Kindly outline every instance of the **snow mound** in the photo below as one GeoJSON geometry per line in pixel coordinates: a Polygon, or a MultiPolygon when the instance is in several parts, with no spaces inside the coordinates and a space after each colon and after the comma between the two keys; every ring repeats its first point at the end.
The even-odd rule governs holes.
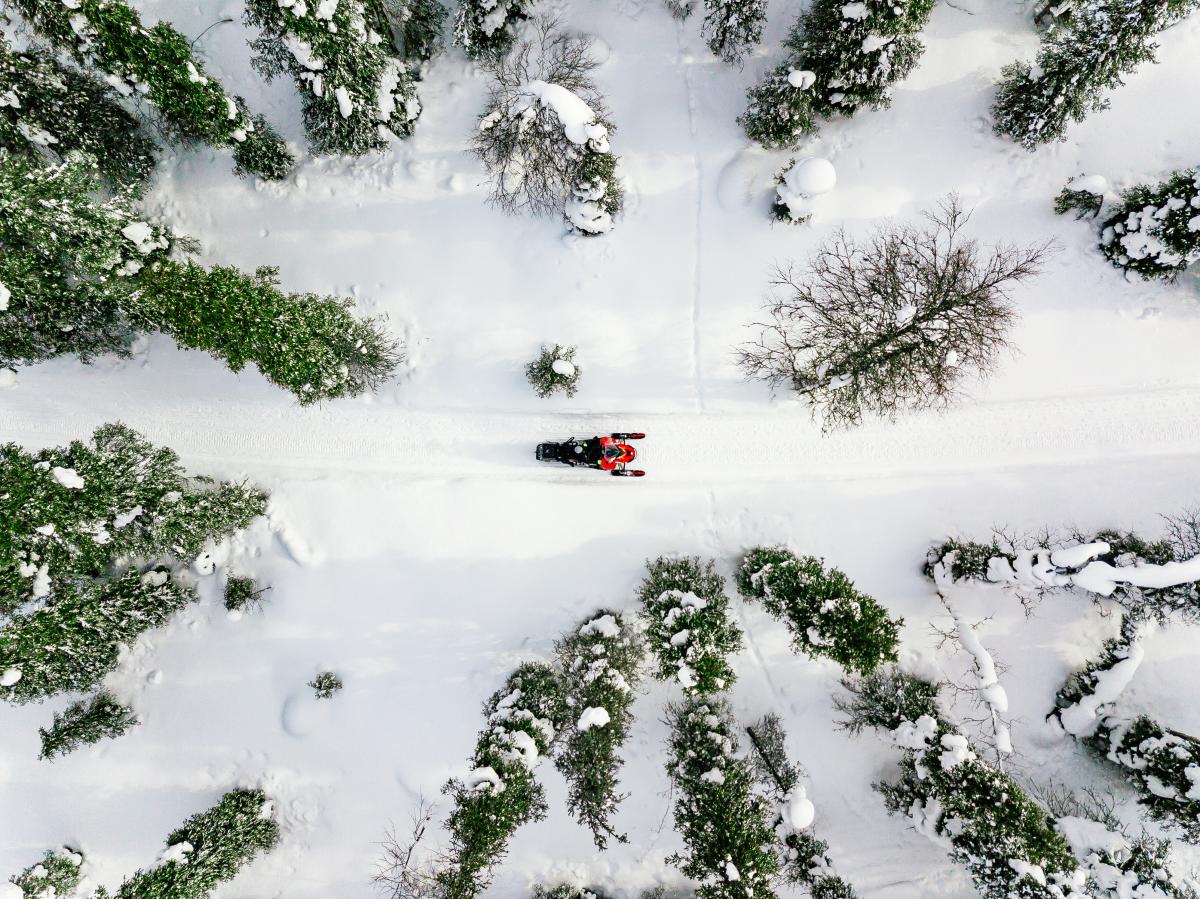
{"type": "Polygon", "coordinates": [[[83,478],[77,474],[74,468],[67,468],[55,466],[51,471],[52,475],[57,482],[64,487],[71,490],[78,490],[85,488],[85,482],[83,478]]]}
{"type": "Polygon", "coordinates": [[[601,707],[589,707],[584,710],[579,719],[577,725],[578,730],[585,731],[594,728],[604,727],[609,724],[611,719],[608,711],[601,707]]]}

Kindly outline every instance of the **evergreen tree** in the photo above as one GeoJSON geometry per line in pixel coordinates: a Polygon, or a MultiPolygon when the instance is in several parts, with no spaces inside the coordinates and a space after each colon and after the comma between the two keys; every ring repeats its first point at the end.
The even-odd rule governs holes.
{"type": "Polygon", "coordinates": [[[1078,737],[1091,736],[1102,717],[1106,716],[1140,665],[1144,654],[1140,641],[1144,625],[1132,615],[1122,617],[1120,634],[1106,641],[1099,656],[1068,678],[1056,696],[1055,708],[1049,717],[1055,718],[1069,734],[1078,737]]]}
{"type": "Polygon", "coordinates": [[[714,54],[727,63],[740,65],[744,54],[761,40],[766,13],[766,0],[705,0],[706,15],[703,29],[708,45],[714,54]]]}
{"type": "Polygon", "coordinates": [[[313,153],[360,155],[387,147],[388,136],[409,136],[420,111],[414,84],[404,64],[389,52],[390,43],[380,34],[391,29],[370,0],[340,0],[336,3],[311,3],[307,0],[248,0],[245,13],[246,24],[263,32],[253,43],[256,69],[268,79],[286,73],[293,77],[302,95],[306,133],[313,153]]]}
{"type": "Polygon", "coordinates": [[[1054,827],[1054,820],[1008,775],[978,758],[967,738],[943,718],[937,704],[938,685],[884,666],[871,673],[842,681],[851,695],[836,704],[848,717],[843,726],[855,733],[866,727],[888,732],[903,755],[899,781],[875,785],[891,812],[911,816],[917,829],[948,842],[951,856],[966,867],[983,899],[1061,899],[1079,896],[1082,875],[1066,841],[1054,827]]]}
{"type": "Polygon", "coordinates": [[[0,259],[0,365],[29,364],[71,351],[86,359],[103,351],[124,351],[133,327],[166,332],[184,346],[209,352],[237,372],[253,361],[267,379],[293,392],[302,404],[358,394],[384,381],[401,358],[398,347],[375,320],[354,318],[351,301],[308,293],[290,295],[279,290],[276,269],[262,267],[253,275],[223,265],[210,268],[166,258],[170,248],[193,249],[193,242],[171,237],[162,227],[138,219],[129,190],[101,204],[91,196],[99,185],[95,166],[75,157],[62,165],[37,166],[29,160],[0,154],[0,241],[7,250],[0,259]]]}
{"type": "Polygon", "coordinates": [[[134,326],[166,333],[183,346],[208,352],[238,373],[251,361],[268,380],[293,393],[301,405],[360,394],[377,388],[389,376],[402,357],[396,341],[386,334],[377,320],[355,318],[352,300],[309,293],[286,293],[279,289],[277,268],[261,267],[252,275],[224,265],[205,268],[194,263],[164,262],[139,274],[140,292],[127,302],[128,315],[134,326]]]}
{"type": "Polygon", "coordinates": [[[564,723],[566,705],[557,671],[542,663],[527,663],[514,670],[504,687],[493,695],[483,709],[488,726],[480,733],[471,762],[473,770],[465,780],[453,779],[442,789],[455,803],[446,825],[450,838],[449,853],[433,876],[432,892],[439,899],[474,899],[489,885],[494,867],[503,857],[509,839],[521,825],[544,818],[546,811],[544,791],[533,775],[540,758],[548,754],[564,723]]]}
{"type": "Polygon", "coordinates": [[[1101,226],[1101,250],[1113,265],[1148,279],[1174,279],[1193,263],[1200,260],[1200,168],[1175,172],[1164,182],[1152,185],[1139,185],[1124,192],[1117,207],[1109,211],[1101,226]]]}
{"type": "Polygon", "coordinates": [[[491,59],[485,66],[492,78],[489,101],[479,121],[473,149],[494,181],[491,201],[507,212],[529,211],[538,214],[561,214],[572,229],[586,236],[608,233],[622,204],[622,192],[616,177],[616,159],[611,152],[609,137],[613,127],[603,96],[591,76],[598,64],[591,53],[591,38],[559,32],[552,20],[539,19],[530,38],[522,41],[509,55],[491,59]]]}
{"type": "Polygon", "coordinates": [[[462,0],[453,25],[455,44],[461,47],[469,58],[476,60],[486,59],[499,60],[511,49],[516,40],[516,28],[530,17],[529,0],[462,0]]]}
{"type": "Polygon", "coordinates": [[[792,391],[809,400],[827,430],[858,425],[868,413],[893,419],[901,409],[943,408],[954,401],[968,376],[988,373],[1007,346],[1006,338],[1016,313],[1009,295],[1012,285],[1035,275],[1051,249],[1048,245],[1024,247],[1000,245],[985,252],[962,232],[970,214],[953,194],[925,216],[926,224],[891,223],[882,227],[862,244],[842,231],[823,244],[802,270],[789,265],[778,270],[766,309],[770,317],[756,341],[741,348],[739,362],[746,375],[792,391]]]}
{"type": "Polygon", "coordinates": [[[73,584],[107,575],[121,559],[133,558],[189,564],[201,551],[208,540],[220,540],[266,512],[267,494],[248,486],[186,477],[177,455],[169,448],[157,447],[123,424],[108,424],[96,429],[90,444],[79,441],[29,454],[15,444],[0,445],[0,614],[13,611],[29,600],[47,600],[56,605],[73,584]]]}
{"type": "Polygon", "coordinates": [[[51,53],[37,47],[21,52],[13,52],[0,35],[0,147],[16,155],[24,154],[39,159],[45,156],[60,163],[73,153],[83,153],[94,158],[104,178],[117,188],[139,185],[149,177],[155,164],[156,147],[134,118],[119,105],[116,90],[103,82],[59,63],[51,53]]]}
{"type": "Polygon", "coordinates": [[[1200,843],[1200,767],[1200,739],[1166,728],[1145,715],[1132,718],[1110,714],[1102,718],[1093,734],[1086,739],[1087,744],[1104,758],[1120,767],[1126,777],[1141,793],[1140,801],[1152,817],[1192,844],[1200,843]]]}
{"type": "Polygon", "coordinates": [[[675,680],[691,695],[708,695],[730,688],[736,679],[728,658],[742,648],[742,632],[730,618],[724,580],[715,570],[712,562],[693,557],[673,559],[660,557],[647,563],[647,575],[639,589],[639,598],[646,623],[648,644],[658,663],[656,675],[660,680],[675,680]]]}
{"type": "Polygon", "coordinates": [[[896,661],[900,619],[892,619],[877,601],[858,590],[845,574],[837,569],[825,569],[821,560],[811,557],[798,557],[784,547],[756,547],[746,555],[738,571],[737,586],[742,596],[760,602],[769,613],[785,622],[792,634],[794,649],[810,656],[831,658],[852,672],[867,673],[883,662],[896,661]]]}
{"type": "Polygon", "coordinates": [[[42,746],[40,758],[51,759],[74,751],[84,745],[94,744],[102,739],[119,737],[139,722],[132,708],[121,704],[109,691],[103,690],[87,700],[81,700],[70,705],[61,713],[55,713],[50,729],[39,729],[42,746]]]}
{"type": "Polygon", "coordinates": [[[579,822],[591,830],[597,849],[605,850],[609,836],[626,843],[626,837],[612,829],[611,818],[623,797],[617,794],[619,772],[622,762],[618,754],[629,734],[633,718],[631,710],[645,652],[644,644],[635,623],[617,612],[601,610],[556,644],[567,702],[576,718],[566,730],[556,763],[568,783],[568,808],[579,822]]]}
{"type": "Polygon", "coordinates": [[[21,874],[13,876],[10,882],[20,889],[24,899],[67,899],[80,884],[83,856],[79,853],[67,848],[56,851],[47,851],[41,861],[25,869],[21,874]]]}
{"type": "Polygon", "coordinates": [[[802,886],[813,899],[858,899],[851,885],[836,874],[828,855],[828,844],[816,837],[811,825],[812,805],[801,782],[801,769],[789,761],[785,745],[786,736],[778,716],[767,715],[754,725],[746,728],[750,740],[751,758],[756,779],[779,808],[771,828],[776,835],[780,859],[780,876],[790,886],[802,886]]]}
{"type": "Polygon", "coordinates": [[[238,789],[226,793],[215,807],[187,819],[182,826],[169,835],[163,862],[152,868],[140,871],[123,883],[113,899],[205,899],[217,885],[234,877],[239,869],[261,852],[270,851],[279,841],[279,826],[274,817],[273,802],[259,789],[238,789]]]}
{"type": "Polygon", "coordinates": [[[146,631],[165,625],[175,613],[197,598],[193,590],[173,580],[165,569],[151,569],[143,574],[131,567],[109,581],[60,585],[51,602],[29,612],[12,614],[0,631],[0,700],[16,703],[39,701],[62,692],[92,690],[117,664],[122,646],[131,644],[146,631]]]}
{"type": "Polygon", "coordinates": [[[164,258],[173,241],[164,229],[140,220],[131,188],[121,190],[109,199],[98,202],[93,195],[102,187],[95,160],[72,157],[62,164],[46,164],[33,157],[0,151],[0,280],[0,367],[37,363],[69,352],[87,360],[107,352],[126,353],[132,334],[121,313],[121,307],[137,289],[136,274],[164,258]]]}
{"type": "Polygon", "coordinates": [[[913,71],[925,49],[919,36],[933,8],[934,0],[861,0],[844,4],[841,0],[815,0],[812,6],[796,23],[784,44],[790,59],[773,70],[762,83],[749,91],[747,110],[739,120],[749,137],[770,149],[792,148],[804,137],[817,131],[816,119],[853,115],[863,108],[884,108],[890,104],[890,87],[913,71]]]}
{"type": "Polygon", "coordinates": [[[394,46],[407,63],[417,68],[431,59],[442,50],[443,44],[442,34],[448,10],[439,0],[380,0],[384,15],[390,26],[394,46]]]}
{"type": "Polygon", "coordinates": [[[582,887],[565,883],[561,883],[550,887],[543,884],[536,884],[531,892],[532,899],[611,899],[608,895],[601,891],[588,887],[582,887]]]}
{"type": "Polygon", "coordinates": [[[1087,882],[1086,895],[1095,899],[1200,899],[1200,895],[1170,871],[1170,842],[1149,837],[1144,835],[1131,841],[1119,834],[1110,832],[1101,844],[1087,847],[1073,846],[1077,856],[1087,869],[1087,882]]]}
{"type": "Polygon", "coordinates": [[[224,590],[224,605],[228,611],[239,612],[248,608],[255,608],[262,603],[262,594],[269,590],[269,586],[259,587],[253,578],[232,575],[227,578],[224,590]]]}
{"type": "Polygon", "coordinates": [[[696,894],[702,899],[773,899],[772,883],[780,864],[773,850],[775,835],[771,827],[771,805],[754,791],[751,764],[739,756],[733,720],[727,702],[709,697],[694,697],[667,710],[671,729],[668,770],[678,794],[674,809],[675,825],[686,847],[670,859],[684,874],[701,882],[696,894]]]}
{"type": "Polygon", "coordinates": [[[79,0],[68,5],[58,0],[14,0],[14,5],[46,39],[84,64],[95,66],[122,95],[136,97],[150,103],[176,138],[232,149],[238,172],[249,172],[270,180],[285,178],[294,161],[284,142],[261,117],[250,114],[241,99],[229,96],[217,81],[205,74],[203,65],[193,54],[188,39],[164,21],[146,29],[137,13],[122,0],[79,0]]]}
{"type": "Polygon", "coordinates": [[[554,344],[552,348],[543,345],[537,358],[530,362],[525,369],[526,378],[533,387],[536,395],[540,398],[546,398],[557,392],[561,392],[571,398],[576,394],[581,372],[575,360],[576,347],[554,344]]]}
{"type": "Polygon", "coordinates": [[[1160,31],[1200,6],[1200,0],[1079,0],[1067,21],[1053,24],[1044,36],[1035,66],[1017,61],[1004,68],[993,111],[995,133],[1016,140],[1026,151],[1065,137],[1068,125],[1108,106],[1107,92],[1123,85],[1123,78],[1143,63],[1155,61],[1157,46],[1153,39],[1160,31]]]}

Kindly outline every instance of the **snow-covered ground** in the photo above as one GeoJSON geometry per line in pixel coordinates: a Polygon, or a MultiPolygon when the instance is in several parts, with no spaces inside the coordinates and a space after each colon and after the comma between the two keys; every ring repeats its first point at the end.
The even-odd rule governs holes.
{"type": "MultiPolygon", "coordinates": [[[[993,524],[1137,527],[1154,533],[1158,514],[1200,503],[1200,285],[1128,283],[1097,254],[1089,226],[1052,215],[1051,201],[1067,177],[1088,171],[1128,184],[1196,163],[1200,118],[1181,108],[1188,85],[1200,84],[1200,19],[1192,17],[1163,36],[1160,65],[1143,68],[1065,143],[1030,155],[992,136],[986,117],[998,68],[1037,46],[1027,15],[1016,1],[943,3],[934,12],[921,68],[897,89],[892,109],[829,125],[810,149],[838,167],[838,188],[818,200],[810,227],[768,225],[772,181],[791,157],[749,147],[733,119],[801,6],[771,2],[766,45],[740,72],[713,59],[692,22],[674,22],[657,0],[577,0],[556,6],[566,24],[600,36],[609,59],[597,73],[618,125],[611,138],[627,182],[627,210],[608,237],[564,239],[559,221],[507,217],[485,204],[486,183],[466,148],[486,83],[455,49],[435,61],[420,89],[425,110],[414,138],[363,161],[308,161],[282,186],[238,181],[226,156],[188,152],[164,165],[149,204],[203,243],[206,261],[279,266],[286,287],[350,294],[407,339],[410,364],[374,397],[303,411],[254,372],[232,375],[213,360],[152,337],[129,362],[55,362],[24,371],[0,395],[0,438],[34,446],[64,442],[116,418],[177,449],[195,472],[253,479],[273,492],[273,514],[235,548],[271,590],[263,612],[229,619],[209,578],[202,602],[136,646],[111,682],[145,719],[131,734],[51,763],[37,761],[37,732],[66,701],[0,710],[0,876],[15,872],[63,842],[83,848],[106,884],[157,858],[169,830],[237,783],[261,784],[277,798],[285,840],[216,894],[223,897],[366,897],[380,838],[464,766],[480,724],[479,706],[518,660],[548,655],[554,637],[600,605],[630,606],[647,555],[694,551],[730,563],[750,544],[783,542],[836,564],[905,621],[905,646],[958,674],[969,662],[937,651],[931,626],[951,623],[920,567],[929,543],[948,534],[984,536],[993,524]],[[1015,292],[1022,318],[1000,372],[956,409],[823,438],[803,407],[740,380],[730,350],[748,336],[772,263],[803,256],[838,225],[859,233],[881,216],[913,216],[952,190],[977,208],[971,227],[981,240],[1058,241],[1063,248],[1040,277],[1015,292]],[[537,466],[531,452],[539,439],[619,429],[645,430],[645,479],[625,481],[537,466]],[[576,399],[537,400],[521,372],[543,341],[578,345],[583,379],[576,399]],[[304,683],[325,667],[341,674],[346,689],[318,707],[304,683]]],[[[809,774],[818,827],[840,872],[866,897],[972,897],[971,881],[932,843],[886,813],[869,783],[889,775],[895,752],[871,735],[854,738],[833,729],[837,667],[794,657],[782,625],[742,608],[749,648],[739,657],[735,709],[743,719],[778,711],[809,774]]],[[[956,591],[956,611],[982,625],[1014,715],[1012,767],[1028,780],[1079,783],[1107,776],[1042,721],[1064,676],[1116,629],[1081,598],[1050,598],[1027,620],[1014,597],[978,587],[956,591]]],[[[662,859],[673,850],[660,709],[675,688],[653,685],[639,701],[618,825],[631,840],[601,856],[565,813],[560,775],[543,765],[552,814],[517,835],[491,894],[508,899],[548,872],[575,872],[628,894],[669,872],[662,859]]],[[[1200,667],[1194,634],[1180,625],[1153,634],[1129,695],[1178,730],[1200,732],[1200,711],[1189,694],[1200,667]]],[[[298,101],[287,79],[266,86],[250,71],[244,29],[226,23],[199,40],[213,71],[299,144],[298,101]]],[[[137,4],[194,36],[222,15],[240,17],[240,5],[164,0],[137,4]]]]}

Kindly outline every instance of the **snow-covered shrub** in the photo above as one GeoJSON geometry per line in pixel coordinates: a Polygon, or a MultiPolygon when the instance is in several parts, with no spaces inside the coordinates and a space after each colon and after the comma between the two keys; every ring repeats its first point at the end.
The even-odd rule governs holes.
{"type": "Polygon", "coordinates": [[[1175,172],[1164,182],[1151,185],[1139,185],[1124,192],[1118,205],[1108,212],[1101,226],[1101,250],[1113,265],[1139,275],[1144,279],[1175,278],[1190,265],[1200,260],[1200,168],[1175,172]]]}
{"type": "Polygon", "coordinates": [[[262,602],[262,594],[267,591],[270,587],[259,587],[254,579],[250,577],[231,575],[226,580],[223,597],[225,608],[230,611],[241,611],[248,608],[255,607],[262,602]]]}
{"type": "Polygon", "coordinates": [[[843,0],[815,0],[811,8],[799,18],[784,43],[789,59],[769,73],[764,81],[749,91],[747,108],[739,120],[749,137],[770,149],[792,148],[805,136],[817,131],[816,119],[853,115],[862,108],[884,108],[890,104],[890,87],[913,71],[925,48],[919,36],[933,8],[934,0],[861,0],[844,4],[843,0]]]}
{"type": "Polygon", "coordinates": [[[83,64],[96,67],[120,94],[149,102],[175,138],[231,148],[239,172],[250,172],[267,179],[285,178],[294,161],[284,142],[261,117],[250,115],[241,99],[228,95],[217,81],[205,73],[203,63],[193,54],[189,40],[165,21],[146,28],[137,12],[121,0],[14,0],[14,5],[45,38],[83,64]]]}
{"type": "Polygon", "coordinates": [[[1159,32],[1200,5],[1200,0],[1079,0],[1067,21],[1053,24],[1045,34],[1035,65],[1018,61],[1004,68],[993,109],[994,131],[999,135],[1008,137],[1030,151],[1047,142],[1064,139],[1069,122],[1080,122],[1090,113],[1108,107],[1106,92],[1116,88],[1142,63],[1154,61],[1157,48],[1154,38],[1159,32]]]}
{"type": "Polygon", "coordinates": [[[259,789],[238,789],[226,793],[217,805],[186,820],[183,825],[169,835],[166,847],[157,865],[138,872],[122,884],[113,899],[205,899],[217,885],[234,877],[241,868],[260,852],[270,851],[279,840],[279,826],[274,817],[273,802],[259,789]]]}
{"type": "Polygon", "coordinates": [[[334,673],[330,671],[322,671],[306,684],[313,689],[317,699],[329,699],[344,686],[342,680],[334,673]]]}
{"type": "Polygon", "coordinates": [[[463,49],[469,58],[479,60],[498,60],[508,53],[516,41],[517,28],[530,17],[530,0],[462,0],[453,24],[454,42],[463,49]]]}
{"type": "Polygon", "coordinates": [[[1007,334],[1017,314],[1008,296],[1011,286],[1036,274],[1050,249],[1047,245],[1029,247],[997,246],[986,252],[961,232],[970,215],[953,194],[933,212],[925,213],[926,224],[888,223],[861,243],[842,230],[819,247],[804,269],[789,264],[777,270],[767,311],[770,319],[756,341],[741,348],[738,361],[746,375],[793,391],[808,400],[827,430],[858,425],[866,414],[894,418],[902,409],[945,408],[958,397],[967,378],[986,376],[1007,346],[1007,334]]]}
{"type": "Polygon", "coordinates": [[[791,224],[802,224],[811,220],[813,214],[812,201],[815,197],[831,191],[836,183],[836,171],[831,163],[819,157],[807,157],[791,163],[779,175],[776,182],[776,193],[772,207],[772,215],[776,220],[791,224]]]}
{"type": "Polygon", "coordinates": [[[174,450],[155,446],[125,425],[109,424],[96,429],[90,443],[75,441],[65,447],[51,447],[29,454],[15,444],[0,445],[0,546],[0,613],[12,612],[31,600],[44,600],[53,607],[65,598],[59,593],[87,579],[103,577],[124,557],[188,564],[201,553],[207,540],[219,540],[241,528],[266,511],[267,494],[246,485],[221,483],[186,475],[174,450]]]}
{"type": "Polygon", "coordinates": [[[930,549],[924,570],[932,579],[940,567],[949,581],[971,580],[1000,584],[1024,596],[1037,596],[1050,591],[1072,588],[1115,600],[1137,618],[1163,619],[1177,613],[1188,619],[1200,618],[1200,519],[1191,513],[1168,518],[1169,536],[1153,542],[1135,533],[1104,530],[1091,534],[1074,533],[1066,540],[1047,537],[1019,544],[997,533],[989,544],[951,540],[930,549]]]}
{"type": "Polygon", "coordinates": [[[10,881],[20,890],[24,899],[57,899],[71,896],[80,883],[83,855],[66,847],[56,851],[47,851],[41,861],[25,869],[21,874],[13,876],[10,881]]]}
{"type": "Polygon", "coordinates": [[[119,737],[139,722],[132,708],[122,704],[108,691],[102,690],[88,700],[81,700],[70,705],[61,713],[55,713],[50,729],[39,729],[42,747],[40,758],[48,759],[67,754],[84,745],[90,745],[102,739],[119,737]]]}
{"type": "Polygon", "coordinates": [[[1054,828],[1054,820],[1009,775],[979,758],[967,738],[942,717],[937,701],[938,685],[885,666],[874,672],[842,681],[850,695],[836,704],[848,716],[843,725],[854,733],[868,727],[889,733],[896,746],[903,751],[899,780],[876,785],[890,811],[909,816],[918,830],[949,843],[949,855],[969,870],[977,890],[984,899],[1082,899],[1083,876],[1064,837],[1054,828]]]}
{"type": "Polygon", "coordinates": [[[786,737],[778,716],[766,715],[755,724],[746,728],[751,748],[750,756],[756,779],[776,804],[777,811],[772,827],[777,839],[781,878],[791,887],[802,886],[813,899],[856,899],[856,894],[850,884],[837,875],[827,854],[828,844],[816,837],[812,826],[815,810],[801,781],[801,769],[788,759],[785,743],[786,737]]]}
{"type": "Polygon", "coordinates": [[[307,293],[289,293],[279,289],[278,268],[260,267],[252,274],[225,265],[205,268],[194,263],[166,261],[139,274],[140,291],[126,302],[126,312],[135,327],[164,332],[182,346],[207,352],[238,373],[250,362],[270,381],[294,394],[302,406],[374,390],[385,381],[403,358],[398,342],[386,333],[378,319],[355,317],[351,299],[307,293]]]}
{"type": "Polygon", "coordinates": [[[1086,895],[1092,899],[1196,899],[1197,894],[1170,870],[1170,843],[1144,835],[1132,840],[1103,822],[1075,816],[1058,818],[1057,826],[1086,870],[1087,876],[1086,895]]]}
{"type": "Polygon", "coordinates": [[[449,850],[433,875],[432,892],[440,899],[474,899],[489,885],[494,867],[506,852],[508,841],[519,826],[544,818],[546,811],[544,791],[533,775],[537,764],[548,754],[565,722],[566,705],[562,684],[555,669],[543,663],[527,663],[514,670],[504,687],[491,696],[484,709],[487,726],[480,734],[470,763],[472,770],[466,778],[449,780],[443,790],[455,804],[446,824],[450,839],[449,850]]]}
{"type": "Polygon", "coordinates": [[[602,891],[591,887],[585,887],[567,883],[561,883],[551,886],[543,884],[536,884],[531,892],[532,899],[610,899],[610,897],[602,891]]]}
{"type": "Polygon", "coordinates": [[[138,121],[117,103],[118,94],[110,85],[60,63],[50,52],[36,47],[20,52],[12,51],[0,35],[0,147],[11,152],[61,161],[72,153],[85,153],[94,159],[106,181],[117,187],[135,186],[148,178],[155,164],[155,144],[141,129],[138,121]]]}
{"type": "Polygon", "coordinates": [[[1106,641],[1099,656],[1070,676],[1056,695],[1056,706],[1051,716],[1057,719],[1067,733],[1077,737],[1090,736],[1124,690],[1143,660],[1144,652],[1140,642],[1144,624],[1127,614],[1122,621],[1119,635],[1106,641]]]}
{"type": "Polygon", "coordinates": [[[196,599],[195,592],[172,579],[166,570],[152,569],[143,574],[131,567],[110,581],[59,585],[49,603],[29,612],[11,614],[0,631],[0,700],[16,703],[39,701],[61,692],[90,690],[116,666],[123,645],[132,644],[142,633],[165,624],[177,611],[196,599]]]}
{"type": "Polygon", "coordinates": [[[697,894],[701,899],[775,899],[772,884],[780,865],[774,850],[775,834],[771,826],[773,811],[770,802],[753,790],[754,778],[750,763],[739,756],[734,722],[727,703],[711,697],[694,697],[667,709],[671,731],[668,770],[678,795],[674,808],[675,824],[686,848],[669,859],[686,875],[700,882],[697,894]]]}
{"type": "Polygon", "coordinates": [[[706,15],[703,26],[703,32],[709,47],[715,55],[727,63],[740,65],[744,55],[761,40],[766,13],[766,0],[705,0],[706,15]]]}
{"type": "Polygon", "coordinates": [[[677,681],[690,695],[707,695],[728,689],[736,679],[729,658],[742,649],[742,632],[731,618],[724,580],[715,570],[712,562],[693,557],[674,558],[661,557],[647,564],[648,570],[638,592],[647,628],[647,643],[657,662],[656,676],[660,679],[677,681]]]}
{"type": "Polygon", "coordinates": [[[876,600],[858,590],[845,574],[836,568],[825,569],[822,561],[813,557],[798,557],[785,547],[756,547],[746,554],[737,572],[737,588],[743,597],[760,602],[766,611],[784,622],[792,633],[794,650],[813,657],[827,657],[853,672],[869,672],[882,663],[896,660],[900,619],[893,619],[876,600]]]}
{"type": "Polygon", "coordinates": [[[136,275],[144,266],[164,258],[174,239],[164,229],[141,221],[132,189],[125,189],[100,202],[95,196],[102,188],[100,172],[94,160],[74,156],[61,164],[48,164],[36,157],[0,152],[0,285],[0,367],[37,363],[59,355],[76,354],[85,361],[108,352],[125,353],[132,335],[122,316],[121,306],[137,288],[136,275]]]}
{"type": "Polygon", "coordinates": [[[392,43],[384,38],[390,27],[376,12],[378,6],[368,0],[338,0],[333,3],[304,0],[247,0],[245,23],[262,31],[253,43],[255,68],[268,79],[286,73],[294,79],[302,97],[304,124],[313,153],[360,155],[387,147],[389,136],[409,136],[421,109],[412,78],[401,60],[389,52],[392,43]]]}
{"type": "Polygon", "coordinates": [[[578,821],[591,830],[597,849],[605,850],[609,836],[626,843],[626,838],[614,830],[610,821],[622,798],[617,792],[622,761],[618,753],[628,737],[633,718],[631,710],[645,655],[645,646],[636,621],[618,612],[601,610],[555,645],[570,715],[574,719],[566,729],[555,763],[568,783],[568,808],[578,821]]]}
{"type": "Polygon", "coordinates": [[[591,75],[597,66],[588,37],[559,32],[552,21],[540,19],[531,37],[521,42],[508,56],[490,61],[486,67],[492,78],[489,101],[478,123],[473,149],[494,181],[490,200],[508,212],[528,211],[538,214],[561,214],[572,229],[589,236],[608,232],[621,205],[621,191],[615,175],[615,160],[609,146],[609,135],[613,127],[602,96],[591,75]]]}
{"type": "Polygon", "coordinates": [[[1101,717],[1094,732],[1086,740],[1087,744],[1104,758],[1117,765],[1141,794],[1140,800],[1154,819],[1177,832],[1181,838],[1191,843],[1200,843],[1200,739],[1169,729],[1144,715],[1131,718],[1115,714],[1101,717]]]}
{"type": "Polygon", "coordinates": [[[1062,215],[1073,211],[1077,221],[1087,216],[1094,217],[1098,216],[1103,206],[1104,196],[1108,188],[1108,180],[1100,176],[1078,176],[1070,179],[1055,200],[1054,207],[1055,214],[1062,215]]]}
{"type": "Polygon", "coordinates": [[[538,356],[526,366],[525,373],[537,396],[545,399],[558,391],[569,397],[573,397],[577,390],[581,372],[575,360],[576,347],[556,344],[551,348],[543,346],[538,356]]]}
{"type": "Polygon", "coordinates": [[[664,4],[672,17],[682,21],[690,17],[695,8],[700,5],[700,0],[664,0],[664,4]]]}
{"type": "Polygon", "coordinates": [[[381,0],[383,13],[390,27],[393,45],[402,58],[415,69],[415,74],[419,75],[420,66],[441,51],[443,46],[442,30],[449,10],[438,0],[381,0]]]}

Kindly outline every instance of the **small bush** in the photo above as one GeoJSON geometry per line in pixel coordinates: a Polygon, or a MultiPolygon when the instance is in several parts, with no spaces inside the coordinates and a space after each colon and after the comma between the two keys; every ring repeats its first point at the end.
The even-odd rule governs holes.
{"type": "Polygon", "coordinates": [[[1137,185],[1124,192],[1119,203],[1101,224],[1101,250],[1113,265],[1146,279],[1174,279],[1200,258],[1200,230],[1195,224],[1200,208],[1200,168],[1174,172],[1164,183],[1137,185]]]}
{"type": "Polygon", "coordinates": [[[575,362],[576,347],[572,346],[566,347],[556,344],[551,348],[543,346],[538,357],[527,365],[525,371],[527,379],[538,397],[547,398],[558,391],[572,398],[577,392],[581,371],[575,362]]]}
{"type": "Polygon", "coordinates": [[[81,879],[82,854],[68,848],[64,848],[58,851],[47,851],[42,861],[27,868],[20,874],[11,878],[11,882],[22,891],[23,899],[53,899],[53,897],[69,897],[78,886],[81,879]]]}
{"type": "Polygon", "coordinates": [[[660,557],[647,563],[647,575],[639,589],[639,598],[647,625],[647,643],[658,662],[656,674],[659,680],[676,680],[690,695],[708,695],[730,688],[736,679],[728,657],[742,649],[742,632],[731,619],[724,581],[716,572],[712,562],[693,557],[673,559],[660,557]]]}
{"type": "Polygon", "coordinates": [[[798,557],[783,547],[757,547],[747,554],[738,571],[737,588],[744,597],[759,601],[768,612],[785,623],[791,631],[795,650],[814,657],[827,657],[853,672],[870,672],[882,663],[896,660],[899,630],[903,619],[892,619],[877,601],[856,589],[852,581],[838,569],[825,569],[821,560],[811,557],[798,557]]]}
{"type": "Polygon", "coordinates": [[[224,604],[226,609],[232,611],[239,611],[259,605],[262,601],[262,596],[270,587],[259,588],[255,580],[249,577],[230,575],[226,581],[224,592],[224,604]]]}
{"type": "Polygon", "coordinates": [[[70,753],[84,745],[94,744],[102,739],[119,737],[139,722],[133,709],[118,702],[111,693],[102,690],[88,700],[82,700],[74,703],[61,713],[55,713],[50,729],[39,729],[42,746],[40,758],[49,759],[70,753]]]}
{"type": "Polygon", "coordinates": [[[323,671],[307,684],[313,689],[317,699],[329,699],[344,686],[342,681],[334,672],[323,671]]]}

